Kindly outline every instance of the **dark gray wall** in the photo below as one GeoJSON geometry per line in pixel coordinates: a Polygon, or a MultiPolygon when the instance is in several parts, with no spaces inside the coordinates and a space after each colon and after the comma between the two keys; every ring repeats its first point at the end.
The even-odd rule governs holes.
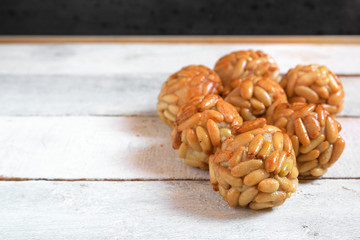
{"type": "Polygon", "coordinates": [[[118,0],[0,0],[0,34],[70,34],[85,35],[98,34],[111,35],[134,34],[140,35],[155,34],[245,34],[249,35],[256,34],[360,34],[360,0],[341,0],[337,1],[327,0],[239,0],[235,1],[229,0],[118,0]]]}

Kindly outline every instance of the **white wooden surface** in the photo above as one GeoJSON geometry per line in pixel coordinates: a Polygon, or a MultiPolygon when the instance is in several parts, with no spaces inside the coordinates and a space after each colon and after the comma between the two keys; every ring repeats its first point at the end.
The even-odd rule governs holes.
{"type": "MultiPolygon", "coordinates": [[[[76,117],[0,117],[0,162],[1,175],[6,178],[35,178],[58,179],[189,179],[208,179],[208,172],[185,166],[182,159],[177,158],[176,152],[171,148],[170,131],[169,127],[165,126],[158,117],[76,117]]],[[[341,133],[347,144],[341,159],[332,167],[324,177],[329,178],[360,178],[360,162],[356,156],[360,156],[360,142],[358,138],[360,134],[360,118],[340,118],[343,128],[341,133]]]]}
{"type": "MultiPolygon", "coordinates": [[[[143,76],[135,74],[122,74],[97,76],[89,75],[54,75],[50,73],[38,75],[28,75],[0,74],[0,103],[2,107],[0,109],[0,116],[15,116],[52,115],[56,116],[71,115],[123,115],[156,116],[156,110],[157,96],[163,82],[171,74],[163,73],[155,73],[147,74],[143,76]],[[26,102],[26,108],[23,107],[26,102]]],[[[345,89],[345,106],[339,116],[360,116],[360,97],[357,96],[357,92],[360,87],[360,77],[349,77],[343,76],[341,79],[345,89]]]]}
{"type": "Polygon", "coordinates": [[[278,239],[359,239],[360,205],[360,141],[360,98],[358,93],[360,85],[360,72],[359,65],[360,45],[322,44],[139,44],[122,43],[118,44],[0,44],[0,235],[0,239],[195,239],[261,239],[270,237],[278,239]],[[249,48],[262,49],[275,57],[283,73],[297,64],[318,63],[326,65],[335,72],[342,75],[346,95],[344,109],[339,120],[343,126],[342,134],[347,144],[344,154],[322,179],[301,184],[297,193],[282,206],[273,210],[257,212],[247,209],[228,207],[218,194],[213,192],[208,181],[207,172],[185,166],[170,147],[170,129],[157,119],[155,109],[156,97],[162,83],[169,74],[190,63],[213,66],[217,58],[231,51],[249,48]]]}
{"type": "Polygon", "coordinates": [[[144,74],[155,73],[171,73],[186,65],[193,64],[202,64],[213,67],[217,59],[231,51],[246,49],[261,49],[274,57],[283,73],[291,67],[301,64],[319,63],[328,66],[333,72],[344,74],[357,73],[360,45],[312,44],[131,44],[127,43],[109,44],[87,44],[4,44],[0,46],[0,73],[13,74],[40,74],[45,72],[53,74],[70,74],[74,75],[83,74],[104,75],[132,73],[144,74]]]}
{"type": "Polygon", "coordinates": [[[242,208],[231,208],[221,199],[220,195],[214,193],[209,183],[204,181],[158,182],[46,182],[48,181],[0,182],[0,234],[8,240],[29,239],[280,239],[359,239],[360,208],[356,207],[360,196],[360,180],[320,180],[301,184],[298,191],[280,207],[272,210],[255,211],[242,208]]]}

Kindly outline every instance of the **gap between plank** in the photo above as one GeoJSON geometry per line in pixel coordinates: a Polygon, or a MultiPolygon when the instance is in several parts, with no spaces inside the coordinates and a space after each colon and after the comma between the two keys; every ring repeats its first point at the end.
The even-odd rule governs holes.
{"type": "MultiPolygon", "coordinates": [[[[30,117],[28,118],[35,117],[114,117],[133,118],[158,118],[158,115],[154,114],[149,115],[137,114],[88,114],[80,115],[68,114],[50,115],[46,115],[42,114],[36,115],[33,114],[29,115],[25,115],[17,114],[15,115],[0,115],[0,117],[30,117]]],[[[353,118],[355,119],[360,118],[360,116],[344,115],[337,115],[336,118],[353,118]]]]}
{"type": "MultiPolygon", "coordinates": [[[[78,178],[72,179],[50,178],[18,178],[4,177],[0,177],[0,181],[54,181],[75,182],[79,181],[100,182],[144,182],[142,181],[151,182],[158,182],[179,181],[209,181],[209,179],[190,179],[186,178],[170,179],[172,178],[166,179],[155,179],[157,178],[151,179],[134,178],[132,179],[119,179],[113,178],[109,179],[105,178],[104,179],[92,178],[78,178]]],[[[300,177],[299,180],[301,181],[322,180],[355,180],[360,179],[360,177],[324,177],[318,178],[304,177],[300,177]]]]}
{"type": "Polygon", "coordinates": [[[345,78],[350,77],[348,78],[355,77],[360,77],[360,74],[354,74],[356,73],[352,74],[335,74],[339,77],[341,77],[345,78]]]}

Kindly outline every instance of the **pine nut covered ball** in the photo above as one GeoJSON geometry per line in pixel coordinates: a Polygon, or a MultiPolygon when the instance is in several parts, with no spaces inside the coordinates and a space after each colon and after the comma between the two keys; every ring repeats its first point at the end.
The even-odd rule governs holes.
{"type": "Polygon", "coordinates": [[[291,141],[288,135],[275,126],[267,125],[265,119],[260,118],[244,123],[241,127],[237,129],[234,137],[226,139],[216,153],[209,158],[209,167],[210,181],[215,191],[219,191],[222,196],[228,203],[232,207],[238,206],[249,207],[256,210],[278,206],[284,203],[286,199],[290,197],[291,193],[295,192],[298,184],[298,171],[296,165],[295,155],[291,141]]]}
{"type": "Polygon", "coordinates": [[[341,125],[320,105],[301,103],[292,103],[294,104],[284,103],[275,103],[277,104],[269,114],[267,117],[269,123],[274,125],[280,128],[289,135],[292,141],[297,158],[297,163],[299,170],[301,176],[311,176],[318,177],[324,175],[329,167],[335,163],[341,155],[345,147],[345,140],[338,134],[341,130],[341,125]]]}
{"type": "Polygon", "coordinates": [[[208,161],[209,155],[214,153],[216,148],[220,146],[225,139],[232,136],[230,129],[236,125],[240,125],[244,122],[234,107],[230,104],[226,102],[218,95],[208,95],[193,98],[190,102],[181,106],[172,133],[173,147],[178,150],[178,156],[183,159],[187,165],[204,169],[208,169],[208,161]]]}
{"type": "Polygon", "coordinates": [[[330,71],[327,67],[314,64],[310,65],[298,65],[294,68],[289,70],[282,78],[280,84],[285,90],[290,103],[297,102],[303,102],[321,104],[330,114],[334,115],[340,112],[343,108],[344,90],[340,81],[336,75],[330,71]]]}
{"type": "Polygon", "coordinates": [[[266,77],[256,76],[251,74],[246,77],[242,80],[237,80],[232,82],[232,86],[234,89],[226,96],[224,100],[234,105],[241,116],[245,121],[248,121],[264,115],[273,102],[278,101],[278,100],[287,102],[287,98],[285,93],[282,87],[275,81],[271,79],[266,77]]]}
{"type": "Polygon", "coordinates": [[[231,82],[239,78],[243,78],[250,74],[254,74],[258,76],[268,77],[278,82],[278,80],[280,73],[278,66],[274,59],[269,55],[261,51],[247,50],[249,51],[236,51],[224,56],[217,61],[214,68],[219,75],[223,82],[224,88],[228,91],[231,87],[231,82]]]}
{"type": "Polygon", "coordinates": [[[168,125],[173,126],[180,105],[184,104],[193,98],[193,97],[211,94],[220,94],[222,91],[222,84],[220,79],[216,72],[202,65],[191,65],[183,68],[179,71],[170,76],[162,86],[161,91],[158,97],[157,109],[159,117],[168,125]]]}

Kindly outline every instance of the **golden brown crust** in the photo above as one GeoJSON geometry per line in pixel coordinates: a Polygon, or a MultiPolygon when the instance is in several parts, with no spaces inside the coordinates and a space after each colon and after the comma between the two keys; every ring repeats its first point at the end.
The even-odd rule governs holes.
{"type": "Polygon", "coordinates": [[[231,127],[244,123],[235,108],[217,95],[208,95],[196,97],[180,107],[172,134],[173,146],[175,149],[179,149],[178,152],[179,157],[184,158],[186,164],[204,169],[208,169],[208,156],[214,153],[215,149],[220,146],[225,139],[231,136],[231,127]]]}
{"type": "Polygon", "coordinates": [[[321,105],[309,104],[297,102],[292,104],[286,103],[279,103],[274,107],[272,112],[267,115],[268,124],[273,124],[281,129],[288,134],[291,138],[297,158],[297,162],[301,176],[310,176],[319,177],[326,173],[327,169],[335,163],[343,152],[345,145],[344,139],[340,136],[341,126],[321,105]]]}
{"type": "Polygon", "coordinates": [[[220,79],[216,72],[202,65],[190,65],[171,75],[163,85],[160,93],[158,97],[158,102],[157,106],[158,114],[165,123],[172,126],[175,120],[179,106],[187,102],[194,97],[211,94],[220,94],[222,91],[222,84],[220,79]]]}
{"type": "MultiPolygon", "coordinates": [[[[221,146],[214,155],[210,156],[209,162],[210,181],[215,191],[217,189],[230,206],[236,206],[249,207],[257,210],[281,205],[297,188],[298,180],[298,171],[296,165],[295,154],[290,139],[286,133],[282,133],[280,129],[270,125],[266,125],[259,128],[249,128],[249,130],[233,136],[225,140],[221,146]]],[[[250,123],[257,120],[249,121],[251,126],[256,126],[256,123],[250,123]]]]}
{"type": "Polygon", "coordinates": [[[289,103],[302,102],[321,104],[330,114],[334,115],[340,112],[343,106],[344,90],[339,78],[326,67],[314,64],[310,65],[298,65],[294,68],[290,69],[282,78],[280,84],[284,89],[288,97],[289,103]]]}
{"type": "Polygon", "coordinates": [[[214,68],[219,75],[223,82],[224,88],[228,91],[231,87],[231,83],[235,80],[244,78],[250,74],[263,77],[268,77],[278,82],[278,80],[280,73],[279,69],[274,59],[269,55],[261,51],[247,50],[249,51],[236,51],[224,56],[217,61],[214,68]]]}
{"type": "Polygon", "coordinates": [[[269,78],[256,76],[251,74],[246,77],[240,81],[234,81],[232,84],[232,91],[225,97],[225,101],[226,101],[234,105],[237,110],[245,121],[251,120],[259,117],[264,116],[269,107],[276,101],[287,102],[287,98],[285,93],[281,86],[275,81],[269,78]]]}

